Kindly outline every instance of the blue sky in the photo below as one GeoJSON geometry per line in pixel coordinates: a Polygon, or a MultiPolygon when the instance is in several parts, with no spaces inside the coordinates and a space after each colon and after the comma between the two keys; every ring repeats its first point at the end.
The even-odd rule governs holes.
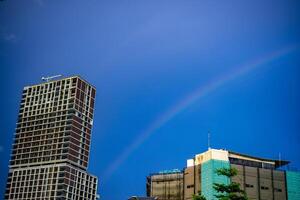
{"type": "Polygon", "coordinates": [[[299,0],[230,0],[226,1],[210,0],[169,1],[143,0],[104,1],[96,0],[83,1],[45,0],[7,0],[0,2],[0,44],[1,96],[2,114],[0,118],[1,136],[0,145],[1,165],[0,188],[4,191],[8,162],[22,88],[26,85],[39,83],[42,76],[61,74],[66,76],[80,74],[98,89],[90,158],[89,171],[99,177],[99,192],[103,200],[116,199],[125,199],[132,195],[145,195],[145,178],[149,173],[171,168],[183,168],[187,159],[207,149],[207,131],[211,130],[211,143],[213,148],[224,148],[243,153],[277,159],[280,152],[282,158],[292,162],[291,167],[300,168],[300,155],[299,151],[300,139],[300,92],[300,27],[299,0]]]}

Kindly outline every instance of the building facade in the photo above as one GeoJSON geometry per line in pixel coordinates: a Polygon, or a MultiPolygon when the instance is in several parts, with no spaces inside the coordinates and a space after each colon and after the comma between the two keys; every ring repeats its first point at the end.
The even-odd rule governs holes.
{"type": "Polygon", "coordinates": [[[133,196],[128,199],[129,200],[158,200],[158,198],[156,197],[143,197],[133,196]]]}
{"type": "MultiPolygon", "coordinates": [[[[242,154],[230,151],[213,149],[209,149],[208,151],[197,155],[192,159],[187,160],[187,167],[183,169],[183,197],[176,200],[192,200],[193,195],[200,193],[205,196],[207,200],[216,200],[215,195],[217,194],[213,187],[214,183],[221,183],[228,184],[231,182],[239,183],[241,187],[246,193],[249,199],[254,200],[293,200],[300,199],[300,173],[298,172],[285,171],[278,169],[281,167],[289,163],[287,161],[267,159],[242,154]],[[216,170],[220,168],[231,168],[229,167],[237,169],[238,174],[230,179],[224,176],[217,175],[216,170]]],[[[152,193],[148,192],[146,193],[149,195],[157,193],[153,190],[152,193]]]]}
{"type": "Polygon", "coordinates": [[[160,200],[175,200],[182,199],[183,197],[183,172],[179,170],[170,170],[166,171],[163,171],[158,173],[152,174],[147,177],[147,185],[146,183],[147,195],[149,197],[155,197],[160,200]]]}
{"type": "Polygon", "coordinates": [[[87,199],[96,199],[97,189],[97,177],[87,173],[91,139],[91,131],[93,123],[95,96],[96,91],[94,87],[78,76],[74,76],[58,80],[49,81],[36,85],[24,87],[20,107],[11,156],[6,189],[4,199],[18,199],[22,200],[49,199],[87,199]]]}

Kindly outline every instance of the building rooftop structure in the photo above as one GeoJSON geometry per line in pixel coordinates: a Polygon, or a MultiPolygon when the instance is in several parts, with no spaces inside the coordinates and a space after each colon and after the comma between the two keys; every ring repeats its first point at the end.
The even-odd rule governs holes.
{"type": "Polygon", "coordinates": [[[273,159],[269,159],[245,154],[239,153],[233,151],[229,151],[222,149],[209,149],[209,150],[200,154],[194,155],[196,156],[192,159],[187,160],[187,167],[200,164],[212,159],[216,159],[220,160],[229,161],[233,164],[237,164],[261,168],[276,169],[280,167],[284,166],[290,163],[289,161],[273,159]]]}
{"type": "MultiPolygon", "coordinates": [[[[278,159],[270,159],[258,157],[245,154],[239,153],[232,151],[228,151],[229,153],[229,158],[233,159],[244,160],[250,161],[259,162],[263,164],[264,163],[269,163],[273,165],[275,169],[276,169],[283,166],[287,165],[291,162],[289,161],[278,159]]],[[[264,168],[263,166],[260,167],[264,168]]]]}
{"type": "Polygon", "coordinates": [[[150,174],[151,176],[156,175],[160,175],[175,174],[182,173],[182,170],[176,169],[173,169],[169,170],[163,170],[156,173],[152,173],[150,174]]]}

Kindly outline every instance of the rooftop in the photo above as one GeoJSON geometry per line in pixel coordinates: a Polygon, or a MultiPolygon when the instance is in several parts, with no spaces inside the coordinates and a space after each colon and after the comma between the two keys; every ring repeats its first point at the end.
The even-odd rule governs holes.
{"type": "Polygon", "coordinates": [[[190,159],[186,162],[188,167],[190,166],[197,165],[212,159],[217,160],[221,160],[228,161],[232,162],[233,161],[237,161],[234,163],[261,163],[261,165],[270,166],[274,166],[271,168],[278,168],[286,165],[290,163],[289,161],[278,159],[271,159],[254,156],[241,153],[239,153],[222,149],[208,149],[210,150],[204,152],[200,154],[195,155],[194,159],[190,159]]]}

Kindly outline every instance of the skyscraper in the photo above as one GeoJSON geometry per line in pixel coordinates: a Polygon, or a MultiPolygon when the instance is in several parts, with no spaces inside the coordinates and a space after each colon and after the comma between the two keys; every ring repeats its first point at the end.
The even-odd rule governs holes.
{"type": "Polygon", "coordinates": [[[20,107],[13,145],[5,194],[4,199],[20,199],[24,200],[43,199],[59,199],[63,200],[96,199],[97,193],[97,177],[86,172],[88,164],[91,139],[91,131],[93,123],[95,96],[96,91],[94,87],[78,76],[74,76],[58,80],[52,80],[36,85],[24,87],[20,107]]]}

